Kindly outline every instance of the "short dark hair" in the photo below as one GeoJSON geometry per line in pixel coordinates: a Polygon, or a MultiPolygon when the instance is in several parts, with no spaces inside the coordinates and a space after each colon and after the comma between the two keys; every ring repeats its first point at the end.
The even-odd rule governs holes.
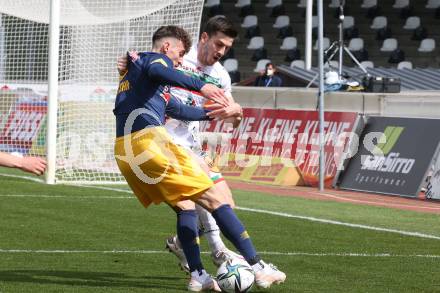
{"type": "Polygon", "coordinates": [[[266,63],[265,67],[266,69],[270,66],[275,67],[273,63],[271,62],[267,62],[269,63],[266,63]]]}
{"type": "Polygon", "coordinates": [[[206,23],[204,26],[203,31],[207,33],[209,37],[214,36],[217,32],[221,32],[227,36],[235,39],[238,35],[238,33],[234,26],[232,22],[224,16],[215,16],[210,18],[206,23]]]}
{"type": "Polygon", "coordinates": [[[152,39],[153,45],[156,41],[169,37],[174,38],[178,40],[182,41],[183,44],[186,52],[190,50],[192,42],[190,36],[186,30],[178,26],[170,25],[166,25],[168,26],[162,26],[158,29],[157,29],[153,35],[152,39]]]}

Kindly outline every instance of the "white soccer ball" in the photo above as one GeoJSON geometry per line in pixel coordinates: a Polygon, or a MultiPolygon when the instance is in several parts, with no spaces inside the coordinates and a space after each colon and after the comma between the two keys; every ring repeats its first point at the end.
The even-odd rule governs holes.
{"type": "Polygon", "coordinates": [[[223,292],[233,293],[240,292],[249,292],[251,289],[255,281],[255,275],[253,269],[246,263],[242,261],[233,259],[225,262],[218,268],[217,275],[217,281],[219,286],[223,292]]]}

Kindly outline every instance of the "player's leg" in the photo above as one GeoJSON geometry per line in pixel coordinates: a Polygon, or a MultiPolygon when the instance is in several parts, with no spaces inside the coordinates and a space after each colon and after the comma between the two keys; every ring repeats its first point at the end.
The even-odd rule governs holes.
{"type": "MultiPolygon", "coordinates": [[[[203,235],[207,240],[211,253],[211,257],[214,264],[218,267],[225,261],[234,258],[244,259],[243,257],[228,249],[224,243],[220,235],[220,230],[210,212],[207,211],[198,205],[196,205],[196,209],[198,216],[200,229],[203,233],[203,235]]],[[[232,195],[221,173],[216,164],[215,159],[213,160],[206,152],[195,151],[194,153],[205,161],[209,167],[209,175],[214,184],[217,185],[220,193],[228,195],[228,204],[235,205],[232,199],[232,195]]],[[[166,239],[166,248],[179,259],[179,264],[182,270],[189,272],[188,264],[178,237],[176,235],[166,239]]]]}
{"type": "MultiPolygon", "coordinates": [[[[272,283],[279,283],[284,282],[286,275],[275,267],[262,261],[255,248],[247,231],[228,203],[227,205],[229,194],[227,193],[222,193],[222,190],[215,184],[202,195],[193,201],[210,211],[220,229],[223,234],[237,249],[240,253],[252,267],[256,274],[256,282],[258,286],[266,288],[271,286],[272,283]]],[[[209,168],[206,163],[199,161],[200,165],[204,171],[209,172],[209,168]]]]}
{"type": "Polygon", "coordinates": [[[177,233],[186,258],[188,261],[188,266],[190,271],[191,277],[190,281],[188,285],[188,290],[193,292],[209,290],[220,291],[220,290],[216,282],[204,269],[200,256],[200,252],[198,232],[198,217],[196,212],[194,202],[187,200],[176,203],[174,206],[171,206],[175,211],[177,215],[177,233]]]}
{"type": "Polygon", "coordinates": [[[119,168],[136,195],[146,208],[152,203],[159,203],[164,202],[173,207],[177,214],[177,229],[190,267],[192,271],[192,277],[187,289],[191,291],[199,291],[207,289],[219,290],[217,284],[203,269],[200,258],[200,252],[197,241],[198,237],[198,223],[194,203],[187,200],[197,198],[212,185],[210,178],[205,174],[186,152],[174,144],[164,129],[159,127],[146,129],[117,139],[115,145],[115,155],[119,168]],[[144,159],[141,163],[140,158],[144,159]]]}
{"type": "Polygon", "coordinates": [[[227,248],[220,235],[220,229],[217,224],[210,212],[198,205],[196,206],[197,213],[199,217],[199,221],[200,229],[203,233],[203,235],[206,239],[211,252],[211,258],[215,266],[219,267],[222,263],[228,260],[234,259],[245,260],[242,256],[234,252],[227,248]]]}
{"type": "MultiPolygon", "coordinates": [[[[198,205],[196,205],[196,209],[199,216],[199,223],[201,228],[210,248],[211,253],[211,257],[215,265],[218,267],[224,262],[231,259],[236,258],[243,260],[243,257],[228,249],[224,243],[220,235],[220,230],[215,220],[209,211],[198,205]]],[[[205,152],[202,151],[198,153],[198,157],[202,158],[209,168],[209,175],[219,193],[225,195],[225,201],[233,207],[235,206],[232,196],[232,194],[218,167],[218,158],[216,155],[212,156],[205,152]]]]}

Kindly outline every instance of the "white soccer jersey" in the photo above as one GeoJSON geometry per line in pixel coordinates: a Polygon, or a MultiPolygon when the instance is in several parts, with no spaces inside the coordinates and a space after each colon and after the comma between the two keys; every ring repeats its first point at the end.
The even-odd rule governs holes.
{"type": "MultiPolygon", "coordinates": [[[[211,83],[224,89],[227,95],[231,95],[231,80],[229,74],[222,65],[218,62],[211,66],[202,66],[197,60],[197,46],[193,46],[186,56],[184,56],[183,65],[177,69],[192,77],[199,79],[207,83],[211,83]]],[[[201,147],[199,128],[199,121],[184,121],[173,119],[168,119],[164,125],[173,138],[175,143],[198,151],[201,147]]],[[[205,100],[200,93],[177,87],[171,87],[171,94],[185,104],[195,106],[201,106],[204,104],[205,100]]]]}

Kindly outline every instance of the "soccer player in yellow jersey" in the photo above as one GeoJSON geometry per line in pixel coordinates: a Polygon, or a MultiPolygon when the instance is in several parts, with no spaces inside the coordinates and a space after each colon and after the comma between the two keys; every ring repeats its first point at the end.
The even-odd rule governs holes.
{"type": "Polygon", "coordinates": [[[173,26],[159,28],[153,36],[153,52],[140,53],[138,57],[130,58],[127,71],[121,79],[119,92],[116,99],[114,112],[116,116],[117,132],[115,147],[115,155],[119,168],[134,192],[145,207],[152,203],[165,202],[177,212],[177,229],[179,238],[191,272],[191,279],[188,287],[189,291],[219,290],[215,281],[206,273],[201,262],[198,240],[197,214],[195,210],[196,203],[211,212],[221,231],[234,245],[253,268],[256,274],[257,285],[268,288],[271,284],[283,282],[287,276],[274,267],[263,262],[257,253],[246,230],[228,203],[230,199],[228,194],[222,192],[213,183],[209,177],[209,167],[200,157],[176,144],[163,127],[165,115],[183,120],[201,120],[218,117],[225,118],[236,114],[231,109],[235,107],[234,103],[225,98],[203,81],[190,78],[172,69],[173,65],[181,63],[183,54],[188,51],[189,36],[184,30],[173,26]],[[169,86],[178,86],[197,91],[218,102],[206,109],[198,107],[193,107],[177,102],[169,93],[169,86]]]}

